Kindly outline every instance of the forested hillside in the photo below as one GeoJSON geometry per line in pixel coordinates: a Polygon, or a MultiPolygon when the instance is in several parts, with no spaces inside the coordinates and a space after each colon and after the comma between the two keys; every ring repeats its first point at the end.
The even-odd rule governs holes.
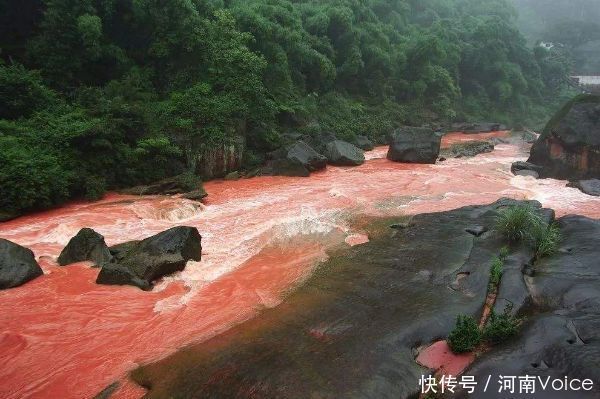
{"type": "Polygon", "coordinates": [[[515,124],[543,120],[560,97],[562,79],[569,65],[540,49],[532,50],[516,27],[516,12],[506,0],[69,0],[5,0],[0,3],[0,211],[9,214],[52,206],[74,197],[99,198],[106,189],[129,186],[188,171],[196,173],[198,153],[245,137],[244,166],[260,165],[266,152],[277,148],[282,133],[290,130],[315,135],[331,132],[350,141],[357,133],[379,138],[399,124],[418,125],[431,122],[490,120],[515,124]]]}

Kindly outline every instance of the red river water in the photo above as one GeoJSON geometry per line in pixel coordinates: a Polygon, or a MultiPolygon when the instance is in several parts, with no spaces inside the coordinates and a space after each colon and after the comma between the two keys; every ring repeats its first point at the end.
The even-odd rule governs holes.
{"type": "MultiPolygon", "coordinates": [[[[28,398],[90,398],[115,380],[122,383],[114,398],[139,398],[145,391],[127,380],[127,373],[141,363],[159,359],[188,344],[203,341],[255,315],[263,308],[277,306],[285,292],[308,276],[315,264],[326,258],[325,250],[332,245],[361,243],[368,239],[350,223],[354,215],[388,216],[448,210],[470,204],[490,203],[501,197],[539,200],[544,206],[554,208],[559,216],[573,212],[600,219],[600,200],[567,187],[565,181],[539,180],[510,174],[510,163],[527,158],[527,144],[499,144],[494,152],[472,158],[450,159],[436,165],[412,165],[389,162],[385,158],[386,148],[381,147],[367,153],[367,163],[357,168],[330,167],[307,178],[261,177],[236,181],[214,181],[204,184],[210,196],[204,205],[175,197],[137,197],[112,194],[96,203],[73,203],[58,209],[26,216],[0,225],[0,236],[32,249],[46,274],[21,287],[0,292],[0,397],[5,399],[28,398]],[[60,268],[55,261],[62,248],[81,227],[90,227],[104,235],[109,245],[146,237],[176,225],[196,226],[202,234],[203,257],[201,262],[190,262],[184,271],[165,279],[150,293],[131,287],[103,286],[94,283],[99,270],[85,263],[60,268]]],[[[444,138],[444,145],[506,134],[495,133],[476,135],[451,134],[444,138]]]]}

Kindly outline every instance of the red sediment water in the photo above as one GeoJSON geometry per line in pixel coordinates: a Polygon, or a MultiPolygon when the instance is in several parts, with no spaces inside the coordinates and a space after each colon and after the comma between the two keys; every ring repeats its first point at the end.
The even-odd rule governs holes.
{"type": "MultiPolygon", "coordinates": [[[[210,195],[205,205],[175,197],[137,197],[112,194],[96,203],[76,202],[58,209],[26,216],[0,225],[0,236],[33,249],[46,275],[20,287],[0,292],[0,397],[7,399],[26,398],[89,398],[116,380],[125,381],[126,374],[138,364],[159,359],[192,342],[200,342],[255,315],[264,307],[276,306],[288,290],[309,275],[315,263],[325,258],[325,249],[345,242],[353,246],[368,238],[353,230],[350,221],[353,215],[390,216],[449,210],[466,205],[491,203],[501,197],[539,200],[545,206],[554,208],[559,216],[574,213],[600,218],[600,200],[567,187],[565,181],[541,180],[510,174],[512,161],[527,159],[528,145],[498,144],[494,152],[471,158],[451,159],[436,165],[414,165],[394,163],[385,159],[387,148],[381,147],[366,154],[367,163],[355,168],[330,167],[308,178],[264,177],[234,181],[211,181],[204,186],[210,195]],[[152,292],[144,292],[132,287],[99,286],[94,283],[99,271],[84,263],[59,268],[54,261],[66,243],[81,227],[91,227],[105,236],[109,245],[149,236],[176,225],[197,226],[203,237],[203,258],[201,262],[190,262],[184,271],[164,279],[152,292]]],[[[144,392],[127,381],[114,397],[138,398],[144,392]]],[[[453,134],[444,138],[444,146],[465,140],[464,135],[453,134]]],[[[488,135],[468,135],[469,140],[489,139],[488,135]]]]}
{"type": "Polygon", "coordinates": [[[460,376],[466,369],[475,359],[474,353],[454,354],[445,340],[437,341],[437,342],[422,350],[416,360],[421,365],[425,367],[436,371],[436,374],[440,376],[460,376]]]}

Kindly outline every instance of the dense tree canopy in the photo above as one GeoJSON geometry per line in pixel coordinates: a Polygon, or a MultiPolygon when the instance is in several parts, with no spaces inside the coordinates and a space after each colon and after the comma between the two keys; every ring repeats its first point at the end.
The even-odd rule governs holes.
{"type": "Polygon", "coordinates": [[[280,135],[291,129],[316,136],[328,131],[349,139],[360,133],[376,139],[398,125],[473,119],[492,119],[520,124],[543,114],[547,98],[557,99],[567,64],[538,50],[532,51],[516,27],[516,13],[506,0],[30,0],[6,0],[0,3],[0,146],[1,150],[0,183],[4,195],[0,207],[5,212],[16,212],[54,205],[74,196],[99,197],[105,189],[141,183],[197,168],[198,153],[245,137],[247,165],[260,163],[265,153],[277,147],[280,135]]]}

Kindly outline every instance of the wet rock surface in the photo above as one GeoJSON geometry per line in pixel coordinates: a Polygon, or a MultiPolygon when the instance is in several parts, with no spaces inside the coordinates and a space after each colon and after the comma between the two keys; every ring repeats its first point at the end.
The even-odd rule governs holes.
{"type": "Polygon", "coordinates": [[[0,238],[0,289],[6,289],[20,286],[42,275],[43,271],[38,264],[32,251],[26,248],[7,240],[0,238]]]}
{"type": "Polygon", "coordinates": [[[184,269],[188,260],[200,261],[201,257],[201,237],[196,228],[190,227],[175,227],[143,240],[126,243],[111,248],[111,252],[114,257],[114,261],[103,265],[96,282],[100,284],[133,285],[145,289],[150,288],[153,281],[161,277],[184,269]]]}
{"type": "Polygon", "coordinates": [[[202,182],[199,178],[195,178],[194,188],[190,187],[189,177],[185,175],[180,175],[161,180],[152,184],[146,185],[142,185],[120,191],[124,194],[137,195],[159,195],[192,194],[198,199],[202,199],[208,195],[202,186],[202,182]]]}
{"type": "Polygon", "coordinates": [[[511,172],[516,175],[524,175],[539,176],[539,173],[544,169],[540,166],[528,162],[520,161],[516,161],[511,166],[511,172]]]}
{"type": "Polygon", "coordinates": [[[452,158],[471,157],[475,156],[479,154],[492,152],[495,148],[494,144],[488,141],[468,141],[470,142],[461,143],[452,145],[449,149],[444,150],[440,153],[446,158],[452,158]]]}
{"type": "Polygon", "coordinates": [[[574,182],[569,183],[568,186],[573,187],[578,189],[586,194],[593,196],[600,196],[600,179],[591,179],[589,180],[582,180],[574,182]]]}
{"type": "Polygon", "coordinates": [[[480,122],[476,123],[457,123],[453,124],[451,130],[456,131],[462,132],[468,134],[484,133],[488,132],[503,131],[508,129],[507,126],[500,123],[490,122],[480,122]]]}
{"type": "Polygon", "coordinates": [[[62,251],[57,260],[58,264],[62,266],[78,262],[86,261],[90,261],[97,265],[101,265],[112,260],[112,256],[105,242],[104,237],[100,234],[89,228],[83,228],[73,237],[62,251]]]}
{"type": "Polygon", "coordinates": [[[560,110],[547,125],[542,134],[532,147],[529,162],[542,166],[539,176],[561,179],[591,179],[600,177],[600,96],[594,95],[583,95],[577,97],[560,110]]]}
{"type": "MultiPolygon", "coordinates": [[[[590,391],[567,389],[559,390],[549,389],[542,391],[539,385],[536,393],[510,395],[515,398],[600,398],[600,370],[598,366],[600,362],[600,283],[600,221],[578,216],[567,216],[558,220],[563,237],[557,254],[534,262],[535,274],[524,278],[531,297],[530,316],[516,339],[482,356],[465,374],[474,375],[477,381],[485,381],[490,374],[494,388],[486,393],[476,392],[468,396],[465,391],[454,396],[458,398],[506,398],[506,393],[498,393],[497,381],[500,375],[509,376],[530,376],[555,379],[573,378],[590,379],[594,382],[594,389],[590,391]]],[[[505,298],[512,301],[518,300],[525,292],[522,286],[513,286],[510,292],[504,292],[505,298]]],[[[503,276],[502,284],[513,285],[512,281],[503,276]]]]}
{"type": "Polygon", "coordinates": [[[304,141],[301,140],[277,150],[270,154],[271,159],[263,169],[261,173],[265,175],[272,175],[291,176],[304,177],[309,176],[311,172],[317,171],[326,168],[327,158],[319,153],[304,141]]]}
{"type": "Polygon", "coordinates": [[[364,153],[361,149],[347,142],[339,140],[335,140],[327,144],[326,147],[325,155],[328,159],[329,163],[340,166],[357,166],[363,164],[365,161],[364,153]]]}
{"type": "MultiPolygon", "coordinates": [[[[402,398],[417,397],[419,376],[428,372],[414,362],[414,348],[446,336],[453,329],[457,314],[480,314],[486,297],[491,259],[497,256],[505,241],[492,230],[498,210],[517,202],[503,199],[493,205],[464,207],[453,211],[415,216],[409,225],[402,229],[390,228],[398,220],[384,220],[373,224],[369,242],[332,255],[308,281],[289,295],[282,304],[204,343],[189,347],[156,363],[145,365],[132,373],[134,380],[149,389],[148,398],[176,397],[181,398],[213,397],[324,398],[356,397],[361,398],[386,397],[402,398]],[[482,226],[490,231],[477,237],[466,231],[474,226],[482,226]]],[[[531,257],[531,253],[524,253],[523,258],[531,257]]]]}
{"type": "Polygon", "coordinates": [[[441,141],[441,135],[428,128],[414,127],[404,127],[395,130],[388,138],[389,144],[389,149],[387,155],[387,159],[397,162],[410,163],[434,164],[439,156],[441,141]]]}
{"type": "Polygon", "coordinates": [[[365,151],[370,151],[374,149],[375,145],[370,139],[365,136],[357,136],[355,141],[354,144],[359,148],[365,151]]]}

